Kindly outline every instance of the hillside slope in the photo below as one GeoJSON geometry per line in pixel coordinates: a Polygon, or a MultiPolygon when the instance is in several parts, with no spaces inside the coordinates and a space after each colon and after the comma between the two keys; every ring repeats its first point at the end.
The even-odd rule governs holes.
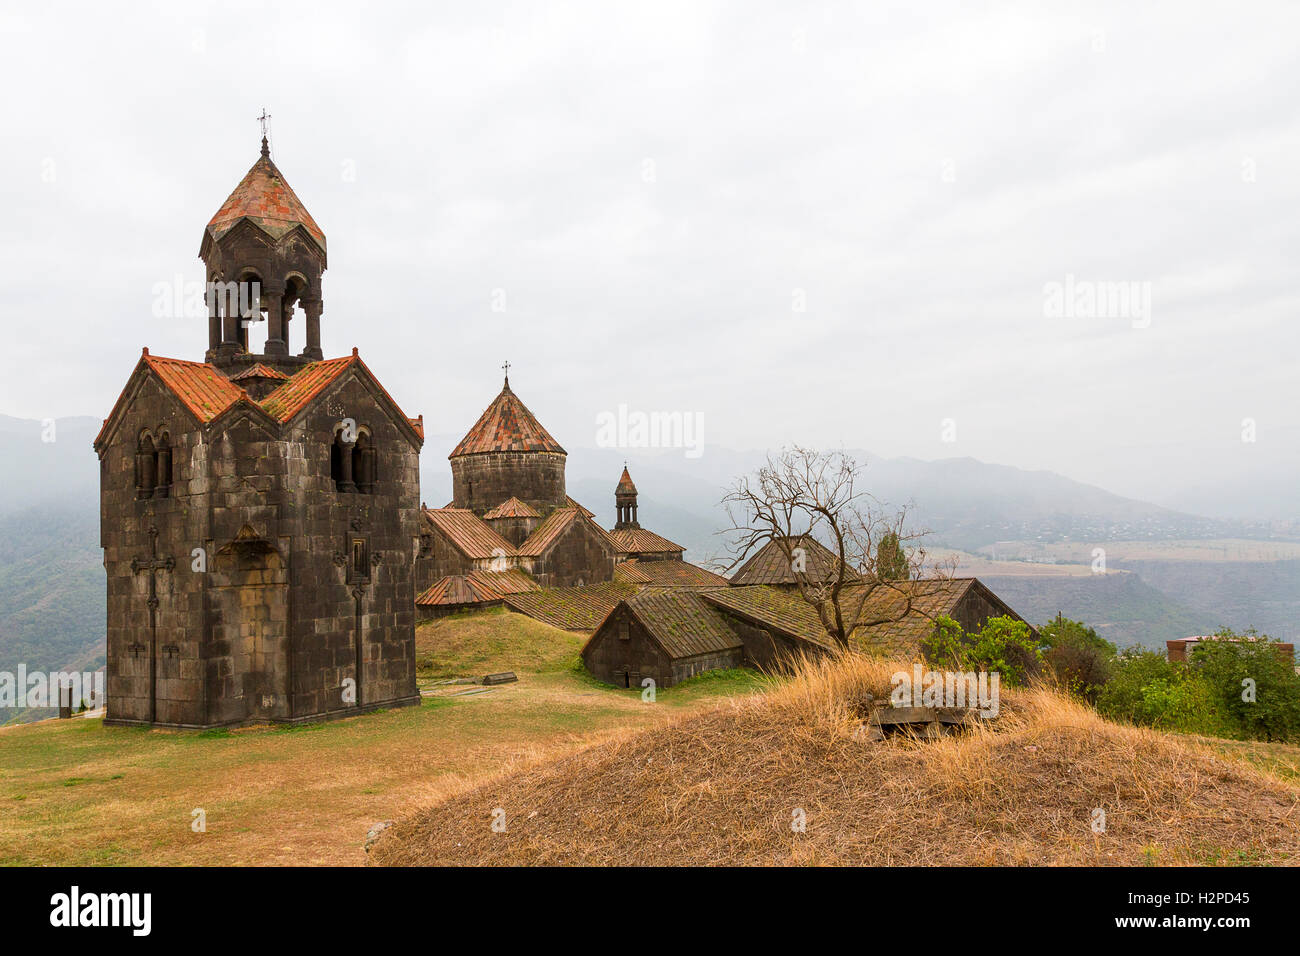
{"type": "Polygon", "coordinates": [[[1002,693],[1003,716],[970,735],[927,744],[896,738],[874,744],[861,735],[854,702],[887,692],[890,664],[853,659],[808,667],[800,677],[759,696],[612,740],[548,765],[509,775],[429,808],[389,829],[374,847],[373,861],[383,865],[630,865],[1207,864],[1228,862],[1287,863],[1300,862],[1300,787],[1185,739],[1108,723],[1086,708],[1047,691],[1002,693]],[[1105,832],[1095,834],[1090,825],[1097,807],[1105,811],[1105,832]],[[496,809],[504,812],[504,833],[490,827],[496,809]],[[805,831],[791,829],[802,815],[805,831]]]}

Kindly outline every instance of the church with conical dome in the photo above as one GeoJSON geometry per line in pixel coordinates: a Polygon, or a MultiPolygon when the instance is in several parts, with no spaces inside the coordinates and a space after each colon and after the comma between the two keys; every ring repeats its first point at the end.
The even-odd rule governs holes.
{"type": "Polygon", "coordinates": [[[101,541],[107,578],[107,723],[209,728],[255,721],[297,722],[419,702],[415,678],[414,556],[420,540],[419,455],[424,439],[422,418],[409,418],[356,351],[326,359],[321,346],[322,278],[327,264],[325,235],[273,161],[264,135],[260,157],[204,228],[199,254],[205,268],[209,340],[200,360],[142,354],[94,443],[101,464],[101,541]],[[265,323],[265,346],[253,352],[249,332],[265,323]]]}
{"type": "MultiPolygon", "coordinates": [[[[514,595],[541,589],[599,585],[626,577],[634,562],[683,559],[683,547],[641,528],[637,520],[636,488],[625,466],[615,492],[619,518],[615,528],[606,531],[595,521],[593,513],[568,495],[565,480],[567,453],[510,386],[508,373],[501,390],[449,456],[453,481],[453,500],[441,509],[423,508],[421,544],[416,564],[417,606],[421,617],[477,606],[505,603],[514,595]]],[[[646,583],[644,575],[633,578],[638,584],[646,583]]]]}

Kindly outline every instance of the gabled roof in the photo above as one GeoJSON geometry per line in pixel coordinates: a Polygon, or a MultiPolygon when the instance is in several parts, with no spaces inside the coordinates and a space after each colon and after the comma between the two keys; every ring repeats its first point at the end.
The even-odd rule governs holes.
{"type": "Polygon", "coordinates": [[[641,561],[632,559],[615,565],[615,580],[636,584],[652,585],[662,587],[726,587],[730,584],[727,578],[690,563],[678,560],[661,560],[641,561]]]}
{"type": "Polygon", "coordinates": [[[507,381],[502,390],[448,457],[454,458],[466,455],[497,452],[546,452],[567,454],[511,390],[507,381]]]}
{"type": "Polygon", "coordinates": [[[510,608],[540,621],[565,630],[594,630],[621,600],[634,596],[638,591],[637,586],[615,582],[605,582],[600,584],[563,588],[552,588],[506,596],[505,603],[510,608]]]}
{"type": "Polygon", "coordinates": [[[312,399],[343,374],[352,365],[355,355],[310,363],[297,372],[263,399],[261,405],[267,412],[280,421],[287,421],[308,404],[312,399]]]}
{"type": "MultiPolygon", "coordinates": [[[[799,584],[799,577],[792,568],[792,563],[777,540],[770,540],[744,563],[731,577],[731,583],[737,586],[756,585],[799,584]]],[[[806,581],[818,582],[832,580],[838,564],[836,555],[811,536],[793,536],[782,539],[790,549],[803,548],[805,563],[804,577],[806,581]]],[[[859,576],[851,568],[845,580],[858,580],[859,576]]]]}
{"type": "MultiPolygon", "coordinates": [[[[1015,613],[974,577],[948,579],[930,579],[876,586],[869,590],[861,585],[847,586],[841,597],[841,607],[851,607],[867,593],[858,619],[862,622],[851,638],[851,645],[859,649],[914,650],[922,639],[932,633],[935,618],[943,614],[952,614],[964,597],[974,588],[980,589],[999,610],[1015,613]],[[907,605],[909,591],[911,598],[911,610],[905,617],[902,612],[907,605]]],[[[769,627],[795,639],[806,640],[823,647],[834,647],[834,641],[825,631],[816,610],[797,593],[768,586],[742,586],[700,592],[703,598],[759,626],[769,627]]]]}
{"type": "Polygon", "coordinates": [[[467,574],[446,576],[437,581],[417,597],[415,603],[420,606],[441,606],[488,603],[502,600],[506,595],[541,590],[538,584],[521,569],[510,569],[502,572],[476,571],[467,574]]]}
{"type": "Polygon", "coordinates": [[[422,511],[425,520],[466,557],[473,560],[517,555],[514,546],[494,530],[471,510],[454,508],[426,509],[422,511]]]}
{"type": "Polygon", "coordinates": [[[362,370],[389,405],[397,421],[409,429],[419,442],[423,443],[423,420],[408,418],[360,358],[355,348],[350,356],[310,363],[291,375],[286,375],[259,363],[229,379],[212,364],[149,355],[147,347],[95,441],[95,447],[99,448],[120,408],[138,380],[138,373],[143,369],[152,372],[202,424],[208,424],[240,402],[283,425],[306,408],[320,393],[352,367],[362,370]],[[281,380],[281,384],[260,400],[255,400],[235,382],[257,377],[281,380]]]}
{"type": "Polygon", "coordinates": [[[247,219],[276,239],[300,225],[321,249],[325,251],[325,235],[308,212],[270,158],[264,143],[263,153],[208,223],[206,231],[213,240],[217,240],[242,220],[247,219]]]}
{"type": "Polygon", "coordinates": [[[624,494],[637,495],[637,490],[631,478],[626,465],[625,466],[620,479],[616,487],[616,494],[624,494]]]}
{"type": "Polygon", "coordinates": [[[235,382],[256,379],[265,379],[287,381],[289,376],[262,363],[258,363],[230,377],[230,381],[235,382]]]}
{"type": "Polygon", "coordinates": [[[352,355],[310,363],[295,373],[261,400],[259,404],[269,414],[282,423],[287,422],[306,409],[317,396],[351,369],[358,369],[373,384],[392,411],[394,420],[408,427],[422,445],[424,436],[422,416],[411,420],[402,410],[360,357],[357,349],[353,348],[352,355]]]}
{"type": "Polygon", "coordinates": [[[832,644],[815,610],[798,595],[765,586],[749,586],[724,589],[710,589],[702,594],[705,600],[736,613],[745,620],[760,626],[770,627],[790,637],[809,641],[824,647],[832,644]]]}
{"type": "Polygon", "coordinates": [[[621,551],[631,554],[685,552],[684,547],[645,529],[622,529],[609,531],[610,536],[616,543],[621,551]]]}
{"type": "Polygon", "coordinates": [[[248,397],[244,390],[227,379],[213,365],[149,355],[146,349],[142,356],[142,360],[202,423],[208,423],[237,401],[248,397]]]}
{"type": "Polygon", "coordinates": [[[651,636],[671,658],[683,658],[743,647],[743,641],[717,609],[702,599],[701,594],[693,591],[668,589],[648,591],[626,601],[626,606],[651,636]]]}
{"type": "Polygon", "coordinates": [[[582,512],[587,518],[593,518],[595,513],[583,506],[570,496],[566,496],[568,507],[575,508],[582,512]]]}
{"type": "Polygon", "coordinates": [[[540,557],[576,521],[584,524],[616,554],[622,551],[617,542],[587,514],[579,508],[572,507],[555,510],[533,531],[519,548],[519,555],[529,557],[540,557]]]}
{"type": "Polygon", "coordinates": [[[483,515],[484,520],[488,520],[500,518],[541,517],[540,513],[529,505],[515,497],[511,497],[483,515]]]}

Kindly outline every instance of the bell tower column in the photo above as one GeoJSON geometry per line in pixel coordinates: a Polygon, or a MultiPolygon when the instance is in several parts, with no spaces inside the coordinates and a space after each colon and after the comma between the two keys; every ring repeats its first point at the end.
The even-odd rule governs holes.
{"type": "Polygon", "coordinates": [[[269,356],[283,356],[288,354],[283,305],[284,288],[281,284],[265,286],[262,293],[262,304],[266,310],[268,325],[267,339],[265,345],[265,354],[269,356]]]}
{"type": "Polygon", "coordinates": [[[315,299],[304,299],[301,304],[306,318],[306,344],[301,354],[303,357],[313,360],[319,360],[323,358],[320,342],[320,319],[323,309],[323,301],[318,298],[315,299]]]}

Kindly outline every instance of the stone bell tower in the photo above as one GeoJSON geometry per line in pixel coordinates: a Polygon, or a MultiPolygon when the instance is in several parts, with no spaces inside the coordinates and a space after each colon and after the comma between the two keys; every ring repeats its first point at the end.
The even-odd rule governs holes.
{"type": "Polygon", "coordinates": [[[636,529],[640,528],[637,518],[637,490],[625,465],[621,478],[616,487],[616,502],[617,522],[614,530],[636,529]]]}
{"type": "Polygon", "coordinates": [[[321,280],[327,265],[325,236],[271,159],[268,142],[264,134],[260,157],[205,227],[199,254],[206,267],[209,341],[205,359],[230,375],[260,363],[289,374],[307,363],[323,359],[320,341],[320,319],[323,308],[321,280]],[[305,315],[305,341],[300,353],[293,355],[290,346],[290,324],[297,305],[305,315]],[[265,353],[256,355],[249,352],[249,323],[268,321],[265,353]]]}

